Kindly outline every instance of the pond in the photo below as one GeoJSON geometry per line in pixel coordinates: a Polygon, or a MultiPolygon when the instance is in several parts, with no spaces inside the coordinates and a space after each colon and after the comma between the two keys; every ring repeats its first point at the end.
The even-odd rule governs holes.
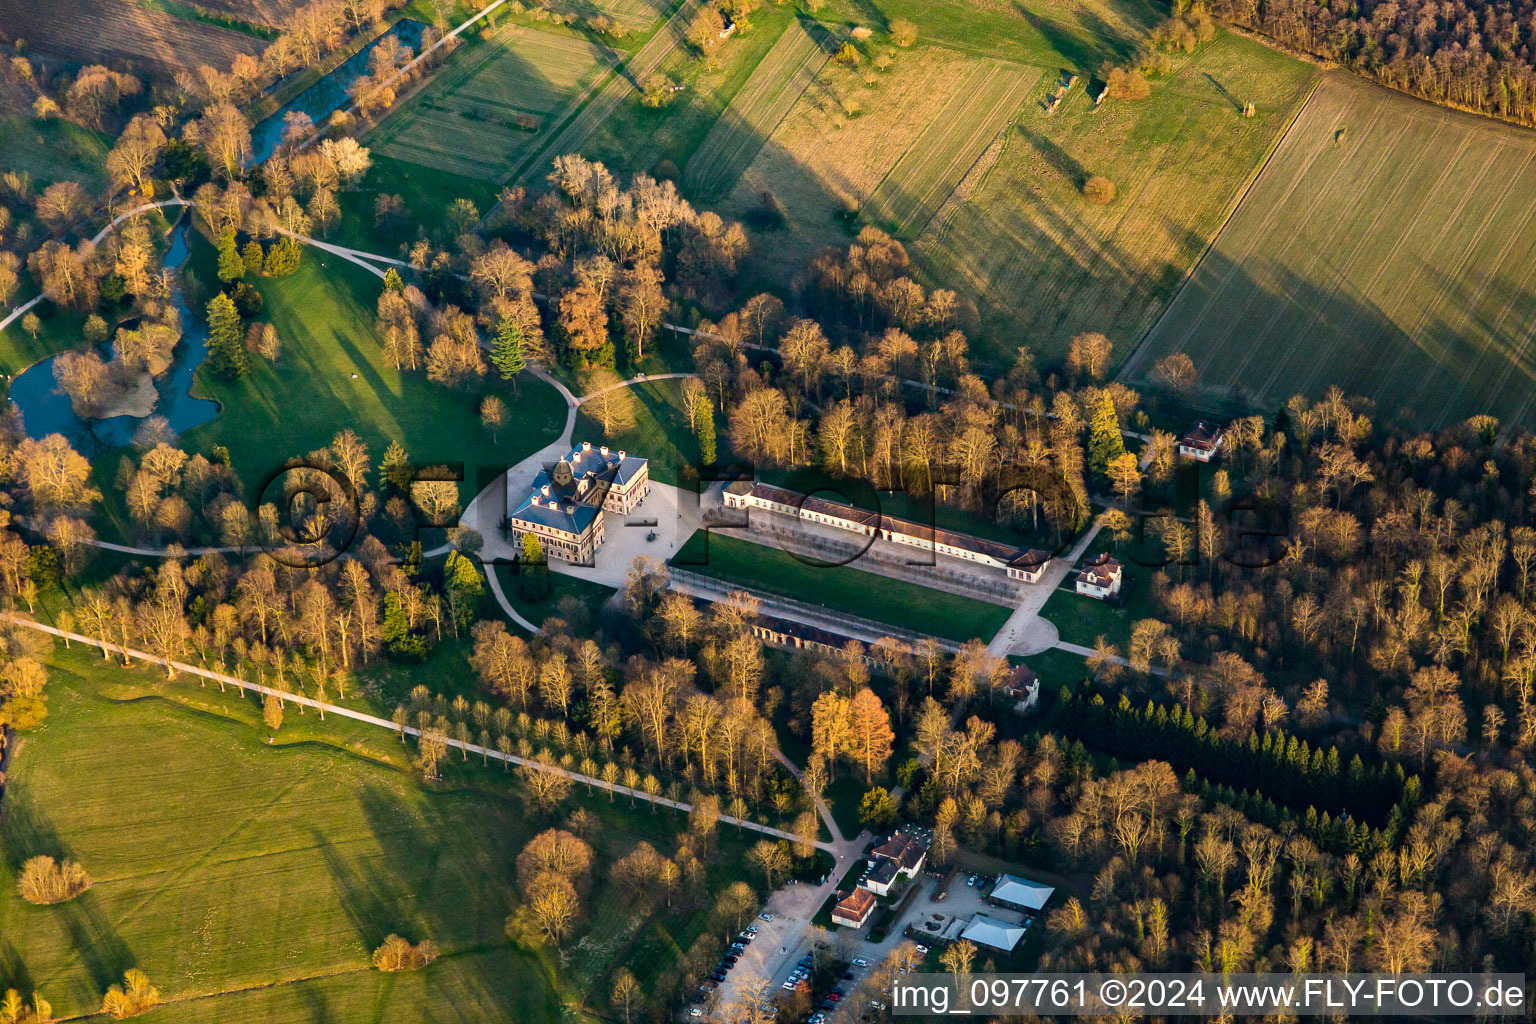
{"type": "Polygon", "coordinates": [[[383,39],[393,36],[414,52],[419,46],[427,25],[418,21],[407,19],[396,23],[388,32],[382,34],[275,113],[253,127],[251,135],[252,161],[256,165],[267,160],[282,142],[285,115],[294,110],[307,114],[316,125],[322,125],[328,116],[349,101],[352,85],[367,74],[370,54],[383,39]]]}
{"type": "MultiPolygon", "coordinates": [[[[127,415],[100,419],[83,418],[75,414],[69,397],[59,393],[53,372],[54,356],[28,367],[11,385],[9,397],[21,409],[28,435],[37,439],[53,433],[63,434],[78,450],[87,455],[128,444],[143,419],[127,415]]],[[[193,397],[190,393],[195,372],[207,356],[207,327],[202,317],[191,311],[186,302],[177,276],[170,296],[179,313],[183,334],[175,350],[171,368],[154,382],[159,398],[153,414],[167,419],[171,428],[180,433],[211,420],[220,412],[218,402],[193,397]]],[[[163,264],[168,271],[178,271],[188,259],[190,218],[176,232],[163,264]]]]}

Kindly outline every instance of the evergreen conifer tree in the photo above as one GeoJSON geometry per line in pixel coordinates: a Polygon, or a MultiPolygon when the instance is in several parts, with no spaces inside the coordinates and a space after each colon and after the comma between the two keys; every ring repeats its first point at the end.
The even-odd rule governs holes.
{"type": "Polygon", "coordinates": [[[1123,439],[1113,403],[1109,395],[1104,393],[1093,413],[1090,423],[1088,462],[1089,469],[1095,474],[1102,476],[1106,474],[1112,461],[1125,453],[1123,439]]]}
{"type": "Polygon", "coordinates": [[[509,318],[503,317],[499,323],[491,353],[491,361],[497,368],[504,380],[513,381],[516,375],[527,367],[523,334],[519,326],[509,318]]]}
{"type": "Polygon", "coordinates": [[[246,263],[237,246],[234,230],[227,230],[220,238],[217,271],[219,279],[227,284],[244,278],[246,271],[246,263]]]}
{"type": "Polygon", "coordinates": [[[209,355],[215,372],[227,377],[238,377],[249,371],[249,356],[244,343],[244,326],[232,300],[225,293],[221,292],[208,303],[207,314],[209,329],[208,345],[209,355]]]}

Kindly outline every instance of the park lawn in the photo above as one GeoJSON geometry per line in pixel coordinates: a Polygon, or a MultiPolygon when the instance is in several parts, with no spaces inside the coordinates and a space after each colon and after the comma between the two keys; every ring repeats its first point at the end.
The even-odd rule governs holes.
{"type": "Polygon", "coordinates": [[[1064,687],[1076,687],[1086,679],[1090,673],[1084,657],[1073,652],[1059,649],[1050,649],[1039,654],[1027,656],[1022,661],[1035,672],[1040,681],[1042,699],[1051,699],[1064,687]]]}
{"type": "MultiPolygon", "coordinates": [[[[522,579],[512,566],[505,563],[499,563],[493,566],[503,590],[514,609],[535,625],[542,625],[547,618],[561,614],[560,606],[567,597],[580,602],[589,616],[595,620],[600,610],[614,595],[615,588],[551,570],[547,574],[549,589],[547,596],[539,597],[529,593],[522,579]]],[[[514,624],[511,628],[520,629],[514,624]]]]}
{"type": "MultiPolygon", "coordinates": [[[[624,915],[607,909],[626,902],[596,875],[581,979],[560,966],[543,946],[525,949],[506,942],[502,922],[516,903],[514,860],[523,843],[543,827],[516,797],[516,775],[451,758],[438,791],[426,792],[411,775],[329,734],[349,720],[297,718],[291,705],[275,745],[267,746],[256,701],[184,678],[168,683],[156,669],[106,667],[94,650],[77,647],[50,656],[50,719],[17,745],[6,794],[7,828],[0,836],[0,929],[9,947],[0,979],[42,991],[60,1017],[94,1013],[104,989],[129,966],[140,966],[174,1003],[145,1020],[248,1021],[524,1021],[586,1016],[577,1007],[606,1003],[606,973],[627,962],[621,949],[642,943],[650,960],[643,983],[664,975],[707,924],[707,910],[624,915]],[[15,895],[14,872],[25,858],[39,852],[81,860],[96,883],[83,898],[51,908],[28,907],[15,895]],[[389,932],[431,938],[443,948],[442,960],[419,973],[385,977],[370,969],[368,954],[389,932]]],[[[682,817],[585,795],[578,785],[571,801],[599,817],[594,845],[603,863],[622,855],[643,838],[668,853],[682,817]]],[[[709,887],[722,888],[748,841],[724,830],[709,887]]],[[[406,750],[388,731],[372,729],[371,743],[389,760],[404,760],[406,750]]]]}
{"type": "MultiPolygon", "coordinates": [[[[626,389],[633,425],[605,434],[590,402],[580,409],[574,433],[577,443],[584,440],[640,455],[649,460],[649,469],[652,479],[678,486],[691,471],[695,479],[701,462],[699,444],[689,425],[682,397],[680,378],[639,383],[626,389]]],[[[725,438],[719,437],[717,455],[725,450],[725,438]]],[[[723,418],[717,418],[717,433],[724,434],[723,418]]]]}
{"type": "Polygon", "coordinates": [[[953,288],[975,302],[982,317],[972,340],[972,353],[984,369],[1000,372],[1014,360],[1020,337],[1026,339],[1040,364],[1053,365],[1064,357],[1071,337],[1085,331],[1102,331],[1115,343],[1115,361],[1123,360],[1151,327],[1220,228],[1237,198],[1298,110],[1318,76],[1315,67],[1236,35],[1223,33],[1191,55],[1176,55],[1172,72],[1153,80],[1151,97],[1142,101],[1106,101],[1095,110],[1091,96],[1103,85],[1082,75],[1053,114],[1045,114],[1042,102],[1057,87],[1057,75],[1043,75],[1015,124],[984,154],[910,247],[926,284],[953,288]],[[1117,188],[1115,201],[1103,206],[1090,204],[1081,194],[1082,183],[1095,174],[1109,178],[1117,188]],[[1256,117],[1241,116],[1244,102],[1255,103],[1256,117]]]}
{"type": "Polygon", "coordinates": [[[83,344],[81,333],[86,315],[73,311],[56,307],[51,301],[45,300],[32,310],[38,314],[41,326],[35,338],[22,329],[22,322],[20,318],[0,332],[0,372],[15,377],[34,363],[83,344]]]}
{"type": "Polygon", "coordinates": [[[1132,627],[1136,621],[1154,616],[1150,595],[1152,570],[1128,564],[1125,568],[1127,581],[1135,577],[1135,587],[1123,604],[1117,605],[1075,593],[1076,572],[1071,573],[1063,584],[1047,601],[1039,614],[1057,626],[1060,640],[1090,648],[1094,647],[1099,636],[1104,636],[1126,656],[1132,627]]]}
{"type": "Polygon", "coordinates": [[[496,187],[488,182],[396,159],[374,151],[371,166],[360,189],[339,193],[342,216],[326,240],[360,250],[403,259],[402,251],[424,230],[429,234],[438,227],[446,228],[446,213],[455,199],[468,198],[483,215],[496,203],[496,187]],[[409,219],[399,230],[385,231],[374,223],[374,203],[379,194],[400,195],[409,219]]]}
{"type": "Polygon", "coordinates": [[[864,794],[874,787],[883,785],[881,780],[865,783],[859,769],[850,765],[842,765],[836,778],[827,784],[822,797],[844,837],[850,838],[859,834],[865,827],[860,820],[860,816],[864,794]]]}
{"type": "Polygon", "coordinates": [[[990,639],[1009,618],[1010,609],[843,566],[829,567],[810,565],[779,549],[702,530],[695,533],[671,561],[681,568],[764,592],[823,606],[830,610],[914,632],[962,642],[975,638],[990,639]]]}
{"type": "Polygon", "coordinates": [[[77,180],[93,196],[104,191],[107,184],[105,160],[112,143],[105,134],[57,117],[41,120],[16,113],[0,113],[0,168],[30,176],[33,188],[39,192],[48,185],[63,180],[77,180]]]}
{"type": "Polygon", "coordinates": [[[267,999],[238,998],[201,1019],[252,1020],[316,1018],[313,998],[285,983],[331,976],[328,983],[380,997],[378,1019],[407,1021],[424,1008],[406,1000],[428,998],[440,988],[465,1000],[437,1019],[507,1021],[543,1018],[560,1004],[545,963],[506,944],[501,925],[514,903],[512,860],[533,829],[517,804],[474,794],[428,796],[405,776],[320,747],[263,750],[252,728],[180,711],[155,700],[115,705],[95,692],[88,678],[54,667],[48,725],[22,743],[9,777],[0,924],[33,986],[47,995],[60,1017],[94,1012],[106,987],[131,965],[143,968],[172,1000],[273,984],[267,999]],[[16,897],[10,872],[35,853],[65,854],[86,864],[97,884],[83,898],[55,908],[31,908],[16,897]],[[368,954],[390,931],[435,940],[450,957],[404,986],[387,985],[369,966],[368,954]],[[459,956],[495,948],[495,957],[459,956]]]}
{"type": "Polygon", "coordinates": [[[1493,415],[1506,430],[1536,427],[1536,343],[1526,314],[1536,283],[1536,139],[1524,129],[1422,103],[1348,75],[1329,73],[1179,296],[1124,370],[1127,379],[1145,380],[1157,359],[1179,351],[1189,355],[1197,372],[1201,405],[1274,409],[1296,393],[1318,400],[1333,386],[1375,402],[1370,415],[1394,427],[1434,430],[1479,414],[1493,415]]]}
{"type": "Polygon", "coordinates": [[[554,389],[528,374],[515,394],[492,375],[477,394],[460,394],[427,380],[423,372],[398,372],[386,359],[373,328],[375,302],[382,286],[380,280],[352,263],[306,250],[299,270],[289,277],[256,279],[266,304],[261,318],[276,325],[283,347],[275,366],[255,356],[250,374],[233,381],[217,376],[206,363],[198,372],[193,393],[222,403],[220,416],[183,436],[185,448],[206,452],[216,445],[228,447],[235,472],[248,488],[259,488],[286,460],[327,446],[338,431],[352,428],[366,443],[376,463],[391,441],[399,441],[418,466],[462,464],[461,502],[467,502],[476,490],[477,468],[515,463],[556,438],[564,424],[564,401],[554,389]],[[509,406],[510,420],[495,442],[478,421],[481,396],[498,393],[509,406]]]}

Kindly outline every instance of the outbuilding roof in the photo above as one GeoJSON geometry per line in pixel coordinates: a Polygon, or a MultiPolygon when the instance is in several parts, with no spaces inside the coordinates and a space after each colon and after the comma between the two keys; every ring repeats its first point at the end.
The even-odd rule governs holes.
{"type": "Polygon", "coordinates": [[[1038,911],[1044,908],[1054,892],[1053,887],[1034,882],[1011,874],[1003,874],[990,894],[990,899],[1032,911],[1038,911]]]}
{"type": "Polygon", "coordinates": [[[960,936],[964,939],[1002,951],[1011,952],[1023,937],[1027,929],[1026,925],[1009,923],[977,913],[960,936]]]}

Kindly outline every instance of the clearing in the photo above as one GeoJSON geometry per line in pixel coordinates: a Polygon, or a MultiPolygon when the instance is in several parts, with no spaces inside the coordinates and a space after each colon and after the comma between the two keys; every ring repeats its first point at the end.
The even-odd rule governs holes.
{"type": "MultiPolygon", "coordinates": [[[[595,414],[593,402],[584,405],[579,414],[573,436],[578,443],[585,440],[638,454],[648,459],[650,476],[661,482],[676,485],[680,483],[685,468],[697,469],[701,459],[698,441],[690,428],[681,390],[682,380],[668,379],[641,383],[627,388],[630,424],[605,435],[595,414]]],[[[724,452],[728,443],[724,435],[724,417],[717,414],[718,452],[724,452]]]]}
{"type": "Polygon", "coordinates": [[[1011,609],[844,566],[828,567],[810,564],[776,547],[752,543],[717,532],[697,531],[671,561],[683,569],[741,585],[758,592],[780,595],[914,632],[964,642],[974,638],[990,639],[1010,617],[1011,609]]]}
{"type": "Polygon", "coordinates": [[[508,24],[495,31],[489,40],[463,47],[423,91],[406,102],[367,136],[367,143],[385,156],[484,181],[501,181],[546,137],[546,133],[569,106],[581,102],[588,90],[610,70],[606,56],[597,46],[578,36],[508,24]]]}
{"type": "Polygon", "coordinates": [[[1521,129],[1425,104],[1345,74],[1329,74],[1188,283],[1124,371],[1125,377],[1145,377],[1158,357],[1187,352],[1211,394],[1270,410],[1297,392],[1319,399],[1331,385],[1372,399],[1383,419],[1433,428],[1483,412],[1496,416],[1507,426],[1536,427],[1536,331],[1527,315],[1536,286],[1536,135],[1521,129]]]}
{"type": "Polygon", "coordinates": [[[708,199],[728,192],[766,140],[827,61],[836,39],[821,25],[799,19],[788,27],[754,70],[750,78],[730,102],[685,168],[684,185],[689,193],[708,199]]]}
{"type": "Polygon", "coordinates": [[[983,319],[972,350],[995,370],[1007,367],[1022,341],[1046,364],[1063,358],[1072,335],[1099,330],[1111,338],[1123,359],[1164,309],[1307,94],[1318,73],[1312,66],[1225,32],[1190,56],[1178,56],[1171,74],[1154,80],[1150,98],[1140,101],[1106,101],[1095,111],[1088,90],[1103,88],[1082,76],[1053,114],[1045,114],[1042,101],[1057,87],[1057,75],[1044,76],[1014,128],[1003,134],[911,246],[929,284],[953,288],[975,301],[983,319]],[[1094,174],[1113,181],[1118,196],[1108,205],[1094,205],[1081,196],[1082,183],[1094,174]],[[1241,103],[1254,102],[1258,116],[1241,117],[1241,103]]]}

